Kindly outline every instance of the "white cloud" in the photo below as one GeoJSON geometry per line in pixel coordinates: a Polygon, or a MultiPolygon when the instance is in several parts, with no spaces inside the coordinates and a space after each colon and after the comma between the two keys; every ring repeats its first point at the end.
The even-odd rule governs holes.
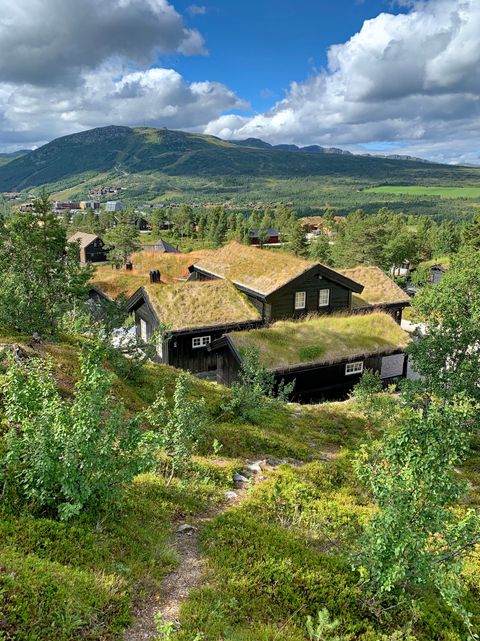
{"type": "Polygon", "coordinates": [[[396,15],[384,13],[364,23],[361,30],[345,43],[333,46],[329,50],[328,69],[317,72],[305,81],[292,83],[286,96],[269,111],[249,118],[223,115],[205,128],[206,132],[229,138],[259,137],[274,143],[320,144],[350,147],[371,141],[398,141],[401,153],[422,154],[437,160],[470,162],[479,160],[478,133],[480,126],[480,2],[476,0],[428,0],[415,3],[407,14],[396,15]]]}
{"type": "Polygon", "coordinates": [[[226,111],[247,107],[226,85],[210,81],[189,83],[176,70],[159,67],[158,56],[163,53],[196,55],[205,53],[203,37],[199,32],[186,26],[183,18],[168,0],[14,0],[0,0],[0,149],[8,149],[42,144],[58,136],[108,124],[160,126],[200,129],[226,111]]]}
{"type": "Polygon", "coordinates": [[[187,13],[192,16],[205,15],[207,11],[207,10],[206,6],[202,5],[201,5],[192,4],[187,7],[187,13]]]}
{"type": "Polygon", "coordinates": [[[197,30],[187,28],[182,17],[167,0],[0,0],[0,81],[48,86],[54,84],[75,85],[83,71],[95,68],[112,58],[121,58],[140,65],[149,65],[159,54],[177,52],[189,55],[205,53],[203,38],[197,30]]]}
{"type": "Polygon", "coordinates": [[[0,85],[0,136],[6,148],[14,143],[19,146],[29,143],[38,145],[55,137],[94,127],[111,124],[134,126],[163,126],[183,129],[204,127],[207,123],[228,109],[248,107],[234,93],[221,83],[211,82],[188,83],[179,73],[172,69],[154,68],[143,71],[124,70],[114,65],[106,65],[83,76],[80,88],[66,92],[60,88],[50,88],[31,86],[0,85]]]}

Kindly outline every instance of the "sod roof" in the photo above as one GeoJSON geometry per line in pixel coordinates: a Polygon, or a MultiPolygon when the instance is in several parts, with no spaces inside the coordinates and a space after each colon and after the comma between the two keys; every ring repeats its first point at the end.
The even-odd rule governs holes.
{"type": "Polygon", "coordinates": [[[248,331],[233,332],[228,335],[239,354],[249,347],[258,349],[261,364],[274,371],[295,368],[302,365],[327,364],[383,353],[392,353],[404,348],[410,340],[409,335],[401,329],[391,316],[383,312],[375,312],[367,314],[320,316],[311,317],[301,321],[280,321],[267,328],[256,329],[248,331]]]}
{"type": "Polygon", "coordinates": [[[77,232],[71,236],[68,240],[69,244],[70,243],[78,242],[80,247],[81,248],[85,248],[93,242],[99,237],[96,235],[83,232],[77,232]]]}
{"type": "Polygon", "coordinates": [[[363,285],[365,290],[360,294],[353,294],[352,299],[352,307],[357,309],[362,308],[369,308],[382,305],[403,304],[411,302],[409,296],[390,278],[380,269],[374,266],[359,266],[351,269],[338,270],[345,276],[363,285]]]}
{"type": "Polygon", "coordinates": [[[235,241],[210,254],[208,257],[194,263],[195,267],[222,278],[228,279],[236,284],[263,294],[268,295],[315,266],[317,263],[305,260],[285,252],[278,252],[240,244],[235,241]]]}
{"type": "Polygon", "coordinates": [[[158,269],[161,274],[162,283],[171,283],[180,278],[185,278],[189,275],[188,268],[192,263],[206,257],[211,252],[207,250],[200,250],[189,253],[183,254],[177,254],[149,251],[142,251],[132,255],[131,260],[133,264],[132,272],[122,269],[118,270],[108,264],[97,266],[91,283],[110,297],[117,298],[122,292],[130,296],[142,286],[149,284],[149,274],[150,270],[158,269]]]}
{"type": "Polygon", "coordinates": [[[162,284],[148,284],[143,290],[160,322],[164,323],[173,331],[183,331],[206,327],[214,327],[261,320],[260,314],[249,302],[246,296],[239,292],[230,282],[222,280],[196,281],[166,285],[162,284]]]}

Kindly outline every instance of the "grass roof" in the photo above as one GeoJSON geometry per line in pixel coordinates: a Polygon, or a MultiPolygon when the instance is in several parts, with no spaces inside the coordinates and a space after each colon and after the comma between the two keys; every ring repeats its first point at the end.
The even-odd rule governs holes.
{"type": "Polygon", "coordinates": [[[374,306],[400,303],[409,303],[411,298],[390,278],[379,268],[374,266],[360,266],[349,269],[337,270],[343,275],[365,286],[362,294],[353,294],[352,299],[352,308],[366,308],[374,306]]]}
{"type": "Polygon", "coordinates": [[[374,354],[394,352],[405,347],[409,341],[409,335],[400,328],[390,315],[382,312],[360,315],[315,316],[302,321],[280,321],[267,328],[238,332],[233,332],[229,335],[234,345],[241,355],[246,348],[257,348],[261,363],[270,370],[281,370],[304,364],[326,364],[374,354]]]}
{"type": "Polygon", "coordinates": [[[232,242],[194,264],[196,267],[232,281],[237,284],[266,295],[271,293],[312,267],[317,263],[299,258],[290,253],[273,251],[256,247],[243,245],[236,242],[232,242]]]}
{"type": "Polygon", "coordinates": [[[122,269],[117,270],[109,264],[98,266],[91,282],[95,286],[106,294],[113,298],[117,298],[122,292],[130,296],[141,287],[149,283],[149,271],[155,269],[160,269],[162,283],[171,283],[180,278],[188,276],[188,267],[193,263],[204,258],[212,252],[208,250],[199,250],[184,254],[173,254],[150,251],[143,251],[132,255],[133,271],[122,269]]]}
{"type": "Polygon", "coordinates": [[[222,280],[196,281],[168,285],[160,284],[149,284],[143,288],[159,320],[164,323],[173,331],[189,330],[202,327],[219,326],[261,320],[260,314],[249,302],[245,295],[239,292],[230,282],[222,280]]]}

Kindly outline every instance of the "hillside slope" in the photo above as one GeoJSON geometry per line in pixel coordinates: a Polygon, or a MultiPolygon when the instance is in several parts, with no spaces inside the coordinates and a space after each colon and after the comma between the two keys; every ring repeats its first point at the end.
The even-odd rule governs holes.
{"type": "Polygon", "coordinates": [[[430,163],[337,153],[317,147],[305,150],[276,148],[255,139],[238,143],[223,141],[215,137],[161,129],[134,129],[127,127],[110,126],[86,131],[57,139],[15,160],[0,168],[0,191],[16,190],[58,182],[88,173],[93,174],[122,170],[129,173],[158,172],[171,176],[289,176],[349,176],[364,180],[410,180],[413,172],[419,177],[434,174],[439,180],[464,181],[467,173],[478,180],[478,170],[438,165],[430,163]]]}

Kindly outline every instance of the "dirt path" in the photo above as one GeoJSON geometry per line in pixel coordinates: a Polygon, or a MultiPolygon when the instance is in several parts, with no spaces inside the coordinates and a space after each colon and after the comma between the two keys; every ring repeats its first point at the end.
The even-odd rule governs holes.
{"type": "MultiPolygon", "coordinates": [[[[155,617],[161,615],[165,621],[171,622],[177,626],[178,622],[180,607],[191,590],[199,586],[206,567],[206,560],[202,557],[200,549],[200,534],[205,524],[219,516],[232,507],[239,504],[246,498],[248,491],[248,484],[244,482],[236,482],[236,490],[226,494],[225,501],[220,506],[179,523],[172,542],[172,546],[179,561],[177,567],[165,577],[160,593],[156,593],[141,603],[134,609],[135,623],[124,632],[124,641],[152,641],[156,636],[155,617]]],[[[250,471],[251,476],[256,476],[250,471]]]]}

